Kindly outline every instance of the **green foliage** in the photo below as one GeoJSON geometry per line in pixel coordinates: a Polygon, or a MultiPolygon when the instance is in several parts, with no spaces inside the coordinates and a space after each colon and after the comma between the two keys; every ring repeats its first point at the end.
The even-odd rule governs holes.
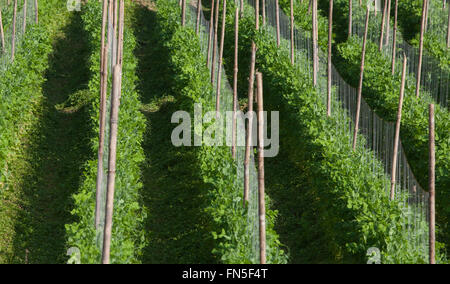
{"type": "MultiPolygon", "coordinates": [[[[144,154],[141,145],[145,128],[145,120],[140,111],[141,106],[138,95],[135,89],[136,77],[135,73],[136,59],[133,54],[135,39],[131,31],[126,27],[124,37],[124,50],[121,103],[119,113],[118,142],[117,146],[116,177],[112,239],[111,244],[111,263],[136,263],[145,244],[143,234],[143,222],[146,210],[139,205],[140,197],[139,192],[142,187],[140,166],[144,159],[144,154]]],[[[99,263],[101,256],[101,251],[97,243],[94,223],[97,159],[95,158],[87,162],[81,187],[73,197],[75,204],[72,214],[77,218],[76,222],[66,225],[67,239],[67,247],[78,247],[81,252],[81,263],[99,263]]],[[[89,83],[89,91],[93,94],[99,94],[99,74],[100,56],[101,20],[102,14],[100,2],[94,1],[85,5],[82,17],[86,32],[89,34],[93,52],[90,59],[90,69],[93,75],[89,83]]],[[[92,151],[97,154],[98,148],[99,95],[90,104],[91,127],[95,130],[91,139],[92,151]]]]}
{"type": "MultiPolygon", "coordinates": [[[[390,202],[384,189],[387,179],[380,163],[374,160],[373,154],[362,147],[352,154],[349,134],[338,131],[342,125],[348,125],[349,121],[342,121],[336,117],[326,118],[326,108],[317,90],[313,88],[306,71],[291,65],[288,50],[278,49],[273,39],[262,32],[257,37],[258,54],[257,59],[257,68],[264,74],[264,91],[266,108],[280,111],[280,145],[285,148],[291,162],[301,174],[299,196],[300,202],[308,204],[307,208],[303,208],[299,219],[304,233],[299,237],[299,242],[303,244],[304,261],[348,263],[365,262],[365,253],[370,246],[378,247],[382,251],[384,263],[411,263],[425,261],[423,256],[409,241],[403,226],[409,224],[401,201],[390,202]],[[320,252],[319,259],[316,252],[320,252]]],[[[253,24],[240,28],[245,37],[253,33],[253,24]]],[[[297,20],[303,16],[296,15],[297,20]]]]}
{"type": "MultiPolygon", "coordinates": [[[[214,248],[212,252],[219,263],[253,263],[257,261],[251,257],[251,242],[252,232],[248,230],[247,212],[242,206],[241,185],[237,185],[236,166],[232,158],[228,147],[214,147],[202,146],[195,150],[193,163],[205,187],[204,193],[206,198],[204,210],[208,217],[206,227],[210,230],[214,248]]],[[[194,103],[202,103],[204,113],[215,108],[211,99],[214,93],[209,78],[209,71],[205,64],[205,58],[198,56],[201,52],[198,37],[192,29],[181,27],[178,22],[179,8],[175,3],[167,4],[167,1],[158,1],[158,17],[163,33],[162,37],[167,41],[166,46],[169,50],[171,61],[171,68],[175,75],[174,89],[179,95],[176,99],[176,104],[181,109],[192,112],[194,103]]],[[[273,228],[276,212],[269,209],[267,211],[267,263],[286,263],[286,256],[280,248],[278,237],[273,228]]],[[[270,208],[270,200],[266,197],[268,209],[270,208]]]]}
{"type": "MultiPolygon", "coordinates": [[[[406,85],[401,128],[401,139],[410,165],[416,177],[423,188],[427,190],[428,176],[428,103],[434,103],[429,94],[422,90],[420,99],[415,98],[415,78],[409,77],[406,85]]],[[[366,54],[363,87],[363,95],[366,101],[379,116],[388,121],[395,121],[401,80],[400,68],[396,67],[397,73],[392,77],[389,59],[379,52],[376,44],[368,41],[366,54]]],[[[450,147],[450,115],[447,110],[436,104],[435,116],[437,137],[436,142],[436,163],[437,221],[440,226],[441,240],[444,244],[450,243],[450,231],[449,227],[450,211],[450,201],[448,197],[450,192],[450,156],[448,155],[450,147]]],[[[333,53],[333,62],[344,79],[355,88],[358,84],[361,58],[362,40],[353,36],[347,41],[348,9],[348,0],[335,0],[334,5],[334,20],[338,33],[336,37],[338,44],[333,53]]],[[[295,12],[295,22],[303,23],[301,19],[310,16],[295,12]]],[[[370,21],[370,29],[376,29],[378,25],[370,21]]],[[[329,2],[324,0],[320,2],[322,8],[326,7],[324,2],[329,2]]],[[[318,21],[327,21],[323,17],[319,17],[318,21]]],[[[287,12],[289,7],[282,6],[287,12]]],[[[409,1],[399,1],[399,8],[400,3],[409,1]]],[[[355,17],[362,17],[362,14],[355,17]]],[[[305,28],[310,30],[310,26],[305,28]]]]}

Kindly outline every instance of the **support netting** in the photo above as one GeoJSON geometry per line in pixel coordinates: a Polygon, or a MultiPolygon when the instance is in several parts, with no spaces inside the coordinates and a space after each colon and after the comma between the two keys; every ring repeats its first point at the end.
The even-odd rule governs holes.
{"type": "MultiPolygon", "coordinates": [[[[259,226],[258,203],[258,188],[257,171],[255,163],[254,151],[252,149],[251,153],[249,166],[250,176],[249,198],[247,216],[247,220],[244,237],[245,238],[240,241],[246,249],[245,254],[245,258],[250,260],[253,263],[260,263],[259,246],[259,226]]],[[[230,85],[223,66],[219,66],[219,58],[220,38],[221,30],[218,28],[218,34],[216,44],[217,44],[214,67],[215,71],[213,81],[214,90],[215,90],[218,83],[218,72],[221,67],[221,80],[220,111],[220,115],[224,116],[225,112],[233,112],[233,89],[230,85]]],[[[244,190],[244,170],[245,148],[245,125],[238,120],[236,132],[237,133],[236,148],[236,157],[235,161],[237,170],[235,183],[239,191],[236,195],[241,196],[244,190]]],[[[207,20],[202,12],[200,15],[200,23],[199,36],[202,52],[205,59],[208,57],[208,44],[210,25],[209,20],[207,20]]],[[[197,14],[197,0],[187,1],[186,16],[186,26],[196,30],[197,14]]],[[[234,202],[235,207],[242,207],[242,198],[237,198],[234,202]]],[[[214,91],[210,98],[212,106],[216,104],[216,94],[214,91]]],[[[231,139],[227,134],[227,146],[231,149],[231,139]]],[[[253,131],[256,131],[256,116],[253,117],[253,131]]],[[[214,29],[212,29],[211,39],[215,39],[214,29]]],[[[212,44],[209,55],[212,60],[212,55],[213,50],[212,44]]],[[[230,133],[231,125],[227,124],[228,130],[225,132],[230,133]]],[[[256,146],[256,139],[253,139],[252,146],[256,146]]],[[[208,69],[212,69],[212,61],[211,59],[208,69]]],[[[220,24],[222,20],[222,12],[219,18],[220,24]]]]}
{"type": "MultiPolygon", "coordinates": [[[[4,46],[0,39],[0,71],[6,70],[12,62],[12,52],[13,28],[14,0],[0,0],[0,5],[1,15],[4,33],[4,46]]],[[[16,17],[15,32],[15,53],[19,52],[26,31],[30,26],[35,24],[35,0],[18,0],[17,3],[16,17]]],[[[30,50],[25,52],[31,52],[30,50]]]]}
{"type": "MultiPolygon", "coordinates": [[[[398,149],[396,171],[397,175],[395,185],[395,199],[403,204],[403,210],[405,214],[405,219],[401,221],[405,231],[409,233],[409,244],[425,262],[428,257],[428,224],[429,220],[428,211],[428,193],[421,188],[414,176],[409,165],[400,140],[398,149]]],[[[384,177],[386,194],[390,195],[390,179],[393,163],[393,155],[395,128],[395,124],[381,119],[362,98],[360,114],[359,136],[356,150],[364,154],[364,163],[372,163],[373,175],[384,177]],[[380,164],[385,171],[380,172],[380,164]]],[[[345,82],[332,64],[332,116],[339,117],[339,131],[348,137],[348,142],[352,145],[352,139],[357,105],[357,90],[345,82]]],[[[294,61],[296,66],[308,73],[309,79],[313,80],[313,46],[311,33],[295,28],[294,33],[294,61]]],[[[319,49],[319,61],[317,87],[321,97],[322,104],[314,107],[320,108],[326,107],[327,97],[327,55],[319,49]]],[[[266,19],[267,23],[263,28],[276,42],[276,9],[274,0],[265,0],[266,19]]],[[[280,33],[281,41],[280,48],[288,54],[291,45],[290,36],[290,18],[283,13],[280,8],[280,33]]],[[[255,0],[247,0],[251,7],[255,7],[255,0]]],[[[362,192],[365,188],[359,188],[362,192]]]]}
{"type": "MultiPolygon", "coordinates": [[[[450,73],[447,67],[441,65],[440,61],[424,48],[422,59],[421,78],[420,82],[421,88],[420,96],[426,100],[430,95],[434,101],[445,108],[449,108],[450,73]]],[[[395,69],[397,73],[401,72],[403,53],[408,57],[407,65],[408,75],[410,81],[415,81],[417,76],[419,59],[419,48],[410,44],[405,40],[397,26],[395,50],[395,55],[393,53],[394,41],[394,18],[392,15],[388,25],[386,16],[384,27],[382,49],[383,54],[387,60],[392,61],[392,57],[395,56],[395,69]]],[[[448,14],[448,9],[442,9],[442,1],[434,0],[429,0],[430,2],[426,32],[427,36],[436,37],[445,41],[447,36],[448,14]]],[[[366,8],[365,4],[368,0],[363,0],[363,5],[359,6],[359,0],[353,0],[352,19],[352,35],[357,35],[362,39],[364,36],[365,26],[366,8]]],[[[371,10],[367,39],[375,44],[379,47],[380,42],[382,22],[382,10],[385,4],[380,0],[378,10],[379,12],[375,15],[373,7],[371,10]]],[[[391,0],[391,8],[393,12],[395,8],[394,5],[395,0],[391,0]]]]}

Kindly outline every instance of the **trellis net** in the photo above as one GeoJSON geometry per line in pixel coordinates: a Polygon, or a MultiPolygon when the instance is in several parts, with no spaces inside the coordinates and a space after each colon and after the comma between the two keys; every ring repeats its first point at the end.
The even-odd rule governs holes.
{"type": "MultiPolygon", "coordinates": [[[[0,8],[2,16],[2,20],[4,33],[4,46],[0,40],[0,70],[6,70],[12,62],[12,50],[13,26],[14,0],[0,0],[0,8]]],[[[17,5],[15,31],[15,54],[20,49],[21,43],[27,29],[31,25],[35,24],[35,0],[18,0],[17,5]]]]}
{"type": "MultiPolygon", "coordinates": [[[[410,244],[422,259],[426,261],[428,254],[428,193],[421,188],[410,168],[400,140],[398,147],[396,172],[397,176],[395,186],[395,198],[403,202],[404,210],[407,216],[403,223],[404,230],[408,232],[410,244]]],[[[376,163],[382,163],[384,170],[385,182],[386,194],[389,195],[390,189],[390,176],[392,171],[395,128],[395,123],[385,121],[378,116],[362,98],[361,105],[359,131],[360,135],[356,148],[365,148],[370,151],[360,151],[366,154],[365,161],[373,164],[373,175],[381,175],[376,169],[376,163]]],[[[357,90],[345,82],[332,64],[332,116],[340,116],[340,131],[349,138],[349,143],[351,144],[357,105],[357,90]]],[[[312,82],[313,76],[313,60],[312,33],[295,28],[294,33],[294,62],[300,68],[307,71],[312,82]]],[[[323,106],[326,106],[327,96],[327,55],[319,49],[319,62],[317,88],[322,98],[323,106]]],[[[263,27],[268,34],[272,35],[274,41],[276,41],[276,9],[274,0],[266,0],[265,5],[267,25],[263,27]]],[[[291,45],[290,38],[290,18],[283,13],[280,8],[280,21],[281,49],[289,50],[291,45]]],[[[251,6],[255,8],[255,0],[248,0],[251,6]]]]}

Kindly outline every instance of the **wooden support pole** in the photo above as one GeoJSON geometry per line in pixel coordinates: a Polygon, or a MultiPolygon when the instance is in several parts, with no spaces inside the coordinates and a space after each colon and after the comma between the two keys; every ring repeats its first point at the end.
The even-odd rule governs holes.
{"type": "Polygon", "coordinates": [[[12,35],[12,42],[11,55],[11,59],[12,63],[14,61],[15,53],[15,42],[16,30],[16,26],[17,8],[17,0],[14,0],[13,20],[12,35]]]}
{"type": "Polygon", "coordinates": [[[111,100],[111,111],[110,118],[111,124],[110,129],[109,156],[107,184],[107,193],[105,211],[106,211],[102,257],[102,264],[110,264],[110,252],[111,238],[113,214],[114,198],[115,185],[117,140],[118,128],[118,118],[120,99],[120,80],[121,74],[120,65],[115,65],[113,72],[113,90],[111,100]]]}
{"type": "Polygon", "coordinates": [[[402,107],[403,102],[405,85],[407,60],[406,56],[404,53],[403,62],[402,77],[398,108],[396,124],[394,142],[394,146],[392,160],[391,178],[390,199],[393,200],[395,196],[395,188],[397,164],[397,158],[399,142],[400,129],[401,125],[402,107]]]}
{"type": "Polygon", "coordinates": [[[219,10],[220,0],[217,0],[216,4],[215,19],[214,37],[213,48],[212,60],[211,77],[211,81],[212,85],[214,83],[215,73],[215,67],[216,55],[218,46],[218,32],[219,14],[219,10]]]}
{"type": "Polygon", "coordinates": [[[379,43],[379,51],[381,51],[383,47],[384,39],[384,28],[386,16],[387,6],[387,0],[385,0],[384,3],[384,8],[382,16],[381,29],[381,33],[379,43]]]}
{"type": "Polygon", "coordinates": [[[265,210],[265,188],[264,165],[264,125],[263,102],[263,89],[262,74],[259,72],[256,73],[257,85],[258,107],[258,187],[259,209],[259,220],[260,242],[260,264],[266,264],[266,233],[265,210]]]}
{"type": "Polygon", "coordinates": [[[118,65],[122,66],[123,48],[123,40],[124,26],[123,21],[124,23],[124,0],[120,0],[119,12],[118,17],[119,21],[118,32],[117,38],[118,36],[117,53],[117,57],[116,61],[118,65]]]}
{"type": "Polygon", "coordinates": [[[352,1],[354,0],[349,0],[349,13],[348,30],[348,38],[350,38],[352,34],[352,1]]]}
{"type": "Polygon", "coordinates": [[[22,29],[23,34],[25,34],[26,30],[27,13],[27,0],[24,0],[23,12],[23,16],[22,29]]]}
{"type": "MultiPolygon", "coordinates": [[[[114,197],[115,185],[116,163],[118,124],[119,111],[121,92],[122,70],[122,64],[116,64],[113,69],[113,75],[110,117],[110,131],[109,152],[108,165],[107,188],[107,192],[105,210],[105,223],[103,239],[102,264],[110,264],[110,252],[112,225],[113,213],[114,197]]],[[[118,17],[119,23],[118,29],[119,31],[117,44],[118,62],[122,61],[123,40],[124,22],[124,0],[120,0],[120,7],[115,6],[120,10],[118,17]]]]}
{"type": "Polygon", "coordinates": [[[291,63],[293,66],[294,62],[294,21],[293,4],[293,0],[290,0],[290,25],[291,49],[291,63]]]}
{"type": "Polygon", "coordinates": [[[197,11],[196,28],[196,34],[199,34],[200,20],[201,13],[201,9],[202,3],[201,5],[201,0],[198,0],[197,5],[197,11]]]}
{"type": "Polygon", "coordinates": [[[182,0],[182,9],[181,20],[181,24],[184,28],[185,25],[186,9],[186,0],[182,0]]]}
{"type": "Polygon", "coordinates": [[[3,26],[2,15],[1,6],[0,9],[0,33],[2,48],[2,52],[5,52],[6,51],[5,44],[4,31],[3,26]]]}
{"type": "Polygon", "coordinates": [[[358,89],[357,106],[355,122],[355,125],[353,137],[353,150],[357,149],[356,148],[358,129],[359,131],[360,110],[361,106],[362,88],[363,84],[364,66],[365,60],[366,46],[368,30],[369,18],[370,11],[370,7],[368,4],[366,12],[365,29],[363,42],[362,53],[360,71],[360,75],[358,89]]]}
{"type": "Polygon", "coordinates": [[[240,9],[241,17],[245,16],[244,15],[244,0],[240,0],[240,9]]]}
{"type": "Polygon", "coordinates": [[[390,18],[391,4],[391,0],[385,0],[388,1],[387,7],[386,20],[386,43],[390,42],[389,41],[390,33],[390,18]]]}
{"type": "Polygon", "coordinates": [[[426,32],[428,27],[428,20],[429,4],[429,0],[426,0],[426,4],[425,17],[425,23],[424,32],[426,32]]]}
{"type": "Polygon", "coordinates": [[[262,0],[262,25],[265,26],[266,24],[266,13],[265,0],[262,0]]]}
{"type": "Polygon", "coordinates": [[[425,18],[427,6],[427,0],[423,0],[422,15],[421,29],[420,33],[419,50],[419,56],[418,67],[416,81],[416,98],[419,98],[420,93],[421,73],[422,66],[423,48],[423,43],[425,24],[425,18]]]}
{"type": "Polygon", "coordinates": [[[221,85],[221,81],[222,69],[223,59],[224,41],[225,37],[226,15],[226,0],[223,0],[223,11],[222,20],[221,35],[221,39],[219,51],[219,55],[218,70],[217,77],[216,98],[216,118],[219,118],[220,113],[220,103],[221,85]]]}
{"type": "Polygon", "coordinates": [[[277,40],[277,45],[279,48],[280,44],[280,23],[279,0],[277,0],[275,1],[276,9],[276,24],[277,40]]]}
{"type": "Polygon", "coordinates": [[[332,82],[332,34],[333,12],[333,0],[330,0],[329,5],[329,18],[328,45],[328,71],[327,97],[327,117],[331,116],[331,104],[332,82]]]}
{"type": "MultiPolygon", "coordinates": [[[[249,169],[250,153],[252,148],[253,118],[253,104],[254,88],[255,74],[256,52],[256,45],[254,41],[252,41],[251,49],[251,60],[249,76],[248,97],[248,111],[249,115],[248,120],[246,140],[246,146],[244,164],[244,197],[243,201],[245,207],[249,200],[249,194],[250,182],[249,184],[250,173],[249,169]]],[[[259,28],[259,0],[256,0],[255,15],[255,25],[257,31],[259,28]]]]}
{"type": "Polygon", "coordinates": [[[107,81],[107,61],[108,46],[105,42],[105,38],[106,24],[108,12],[108,0],[103,0],[102,24],[101,45],[100,68],[100,103],[99,110],[99,137],[98,160],[97,172],[96,187],[96,197],[95,220],[95,225],[96,229],[99,229],[100,220],[101,216],[101,202],[103,194],[102,190],[103,178],[103,169],[104,135],[106,120],[106,103],[107,81]]]}
{"type": "Polygon", "coordinates": [[[317,84],[318,64],[318,46],[317,29],[318,31],[317,22],[317,0],[312,0],[312,29],[313,50],[313,85],[316,86],[317,84]]]}
{"type": "Polygon", "coordinates": [[[236,114],[237,116],[238,92],[238,50],[239,28],[239,11],[238,7],[236,7],[235,16],[235,46],[234,63],[233,86],[233,113],[232,140],[232,156],[234,160],[236,157],[236,141],[237,137],[236,122],[237,119],[236,114]]]}
{"type": "Polygon", "coordinates": [[[396,50],[396,42],[397,34],[398,16],[398,0],[395,0],[395,5],[394,20],[393,39],[392,59],[391,70],[392,75],[394,75],[395,71],[396,50]]]}
{"type": "Polygon", "coordinates": [[[434,104],[430,104],[429,107],[429,214],[430,218],[429,225],[429,260],[430,264],[436,264],[435,253],[435,127],[434,108],[434,104]]]}
{"type": "Polygon", "coordinates": [[[38,4],[38,0],[35,0],[35,23],[37,24],[39,23],[39,19],[38,12],[39,11],[38,4]]]}
{"type": "Polygon", "coordinates": [[[448,20],[447,35],[447,48],[450,48],[450,6],[449,4],[448,13],[448,20]]]}
{"type": "Polygon", "coordinates": [[[210,20],[209,23],[209,36],[208,40],[207,57],[207,65],[208,67],[210,63],[212,42],[213,40],[213,32],[214,26],[213,22],[214,18],[214,10],[215,0],[211,0],[210,20]]]}
{"type": "Polygon", "coordinates": [[[117,63],[117,61],[116,63],[118,47],[117,42],[117,33],[118,27],[117,29],[118,23],[118,0],[113,0],[113,28],[112,47],[112,70],[117,63]]]}

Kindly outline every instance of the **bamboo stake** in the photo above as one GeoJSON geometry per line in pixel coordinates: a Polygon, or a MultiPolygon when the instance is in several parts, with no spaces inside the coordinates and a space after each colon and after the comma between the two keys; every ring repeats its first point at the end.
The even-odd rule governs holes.
{"type": "Polygon", "coordinates": [[[262,23],[264,27],[266,24],[266,13],[265,0],[262,0],[262,23]]]}
{"type": "Polygon", "coordinates": [[[401,125],[402,107],[403,102],[405,85],[406,71],[406,65],[407,61],[405,53],[403,59],[403,64],[402,77],[398,108],[396,124],[395,132],[394,145],[392,160],[391,178],[390,199],[393,200],[395,196],[395,186],[396,178],[397,162],[397,158],[399,142],[400,129],[401,125]]]}
{"type": "MultiPolygon", "coordinates": [[[[248,97],[248,112],[249,114],[247,130],[246,143],[245,157],[244,162],[244,201],[243,199],[244,207],[248,203],[249,189],[249,178],[250,174],[249,169],[250,154],[251,150],[253,127],[253,96],[254,90],[255,72],[256,50],[256,45],[254,41],[252,41],[251,49],[251,60],[249,76],[248,97]]],[[[255,25],[257,31],[259,28],[259,0],[256,0],[255,15],[255,25]]]]}
{"type": "Polygon", "coordinates": [[[313,51],[313,85],[316,86],[317,84],[318,62],[318,48],[317,39],[318,41],[317,34],[317,0],[311,0],[313,1],[312,6],[312,27],[313,51]]]}
{"type": "Polygon", "coordinates": [[[331,105],[332,73],[332,61],[331,63],[332,57],[332,32],[333,12],[333,0],[330,0],[329,7],[329,21],[328,42],[328,75],[327,96],[327,117],[331,116],[331,105]]]}
{"type": "Polygon", "coordinates": [[[186,7],[186,0],[182,0],[182,11],[181,20],[181,24],[184,28],[185,24],[185,15],[186,11],[185,13],[186,7]]]}
{"type": "Polygon", "coordinates": [[[117,56],[118,47],[117,42],[117,33],[118,27],[117,29],[118,21],[118,0],[113,0],[113,33],[112,42],[113,40],[112,47],[112,66],[114,66],[118,63],[116,62],[117,56]]]}
{"type": "Polygon", "coordinates": [[[275,1],[276,9],[276,23],[277,39],[277,45],[279,48],[280,44],[280,23],[279,6],[279,0],[277,0],[275,1]]]}
{"type": "Polygon", "coordinates": [[[39,23],[38,10],[39,10],[38,7],[38,0],[35,0],[35,23],[37,24],[39,23]]]}
{"type": "Polygon", "coordinates": [[[24,35],[26,31],[26,27],[27,13],[27,0],[24,0],[23,12],[23,16],[22,29],[24,35]]]}
{"type": "Polygon", "coordinates": [[[419,49],[419,57],[417,74],[416,81],[416,98],[419,98],[420,92],[421,72],[422,67],[423,47],[424,30],[425,26],[425,17],[427,6],[427,0],[423,0],[422,15],[422,19],[420,36],[419,49]]]}
{"type": "Polygon", "coordinates": [[[258,180],[259,214],[259,220],[260,242],[260,264],[266,264],[266,235],[265,212],[265,193],[264,160],[264,125],[263,102],[263,88],[262,75],[259,71],[256,74],[257,83],[258,99],[258,180]]]}
{"type": "Polygon", "coordinates": [[[435,162],[436,164],[435,157],[435,152],[434,121],[434,104],[430,104],[430,121],[429,125],[430,129],[429,134],[429,146],[430,150],[429,159],[430,157],[429,164],[429,170],[428,174],[429,178],[429,182],[428,185],[430,193],[430,244],[429,243],[430,264],[436,264],[436,247],[435,249],[436,244],[435,227],[436,223],[435,214],[436,213],[435,208],[435,162]]]}
{"type": "Polygon", "coordinates": [[[211,83],[214,84],[215,70],[215,64],[217,48],[218,40],[218,30],[219,14],[219,10],[220,0],[217,0],[216,4],[215,19],[215,23],[213,49],[212,59],[211,78],[211,83]]]}
{"type": "Polygon", "coordinates": [[[105,220],[104,236],[102,256],[102,264],[109,264],[110,260],[110,249],[111,241],[112,223],[114,200],[115,183],[116,163],[116,150],[117,144],[118,122],[118,116],[120,100],[120,90],[119,86],[120,76],[120,65],[115,65],[113,72],[113,88],[111,104],[111,113],[110,140],[108,169],[107,186],[107,196],[105,209],[106,213],[105,220]]]}
{"type": "Polygon", "coordinates": [[[290,3],[290,15],[291,33],[290,38],[291,36],[291,63],[293,66],[294,62],[294,21],[293,4],[293,0],[291,0],[290,3]]]}
{"type": "Polygon", "coordinates": [[[100,104],[99,119],[100,123],[99,128],[99,137],[98,160],[97,172],[96,189],[96,198],[95,219],[95,223],[96,229],[99,229],[100,220],[101,216],[101,200],[103,195],[102,191],[103,175],[103,162],[104,140],[104,131],[106,120],[106,102],[107,80],[107,44],[105,44],[105,37],[106,23],[108,11],[107,0],[103,0],[102,30],[101,38],[100,75],[100,104]]]}
{"type": "Polygon", "coordinates": [[[396,50],[396,40],[397,34],[398,16],[398,0],[395,0],[395,5],[394,20],[393,39],[392,59],[391,70],[392,75],[394,75],[395,71],[396,50]]]}
{"type": "Polygon", "coordinates": [[[429,260],[430,264],[436,264],[435,255],[435,127],[434,108],[434,104],[430,104],[429,107],[429,213],[430,219],[429,226],[429,260]]]}
{"type": "Polygon", "coordinates": [[[239,28],[239,11],[238,7],[236,7],[235,16],[235,44],[234,65],[233,88],[233,115],[232,138],[232,156],[234,160],[236,157],[236,141],[237,137],[236,122],[237,118],[236,115],[238,99],[238,94],[237,96],[238,88],[238,50],[239,28]]]}
{"type": "Polygon", "coordinates": [[[350,38],[352,34],[352,1],[354,0],[349,0],[349,14],[348,31],[348,38],[350,38]]]}
{"type": "Polygon", "coordinates": [[[386,17],[386,43],[390,42],[389,41],[390,31],[390,18],[391,4],[391,0],[386,0],[388,1],[386,17]]]}
{"type": "Polygon", "coordinates": [[[356,148],[357,136],[359,127],[360,111],[361,105],[362,87],[363,83],[364,67],[366,48],[367,37],[368,31],[369,16],[370,12],[370,7],[368,4],[366,14],[365,29],[363,42],[362,53],[361,63],[360,70],[360,76],[358,88],[357,106],[356,117],[354,132],[353,137],[353,150],[357,149],[356,148]]]}
{"type": "Polygon", "coordinates": [[[425,18],[425,25],[424,29],[425,33],[427,31],[428,21],[429,4],[429,0],[427,0],[426,3],[425,18]]]}
{"type": "Polygon", "coordinates": [[[240,0],[240,9],[241,17],[245,16],[244,15],[244,0],[240,0]]]}
{"type": "Polygon", "coordinates": [[[216,118],[219,118],[220,106],[221,81],[222,70],[223,58],[224,40],[225,36],[226,14],[226,0],[223,0],[223,14],[222,19],[221,36],[221,40],[219,52],[218,72],[217,77],[216,98],[216,118]]]}
{"type": "Polygon", "coordinates": [[[387,7],[387,0],[385,0],[384,3],[384,8],[382,16],[381,31],[381,33],[379,43],[379,51],[381,51],[383,47],[384,37],[384,27],[386,15],[387,7]]]}
{"type": "Polygon", "coordinates": [[[197,12],[196,29],[196,34],[199,34],[200,21],[201,9],[202,3],[201,5],[201,0],[198,0],[197,5],[197,12]]]}
{"type": "Polygon", "coordinates": [[[0,33],[2,48],[2,52],[5,52],[6,51],[5,44],[4,32],[3,27],[2,17],[1,6],[0,9],[0,33]]]}
{"type": "Polygon", "coordinates": [[[448,20],[447,35],[447,48],[450,48],[450,6],[449,4],[448,13],[448,20]]]}
{"type": "Polygon", "coordinates": [[[120,0],[119,13],[118,19],[119,19],[118,33],[117,37],[118,35],[117,57],[116,61],[121,67],[122,65],[123,43],[123,39],[124,27],[123,23],[124,21],[124,0],[120,0]]]}
{"type": "Polygon", "coordinates": [[[214,10],[215,0],[211,0],[211,9],[210,13],[209,30],[208,46],[207,51],[207,66],[209,66],[210,62],[211,48],[213,31],[214,23],[213,25],[214,14],[214,10]]]}
{"type": "Polygon", "coordinates": [[[446,5],[446,0],[443,0],[443,9],[445,9],[446,5]]]}
{"type": "Polygon", "coordinates": [[[13,19],[12,39],[12,54],[11,59],[12,63],[14,61],[15,53],[15,43],[16,25],[17,7],[17,0],[14,0],[14,4],[13,19]]]}

